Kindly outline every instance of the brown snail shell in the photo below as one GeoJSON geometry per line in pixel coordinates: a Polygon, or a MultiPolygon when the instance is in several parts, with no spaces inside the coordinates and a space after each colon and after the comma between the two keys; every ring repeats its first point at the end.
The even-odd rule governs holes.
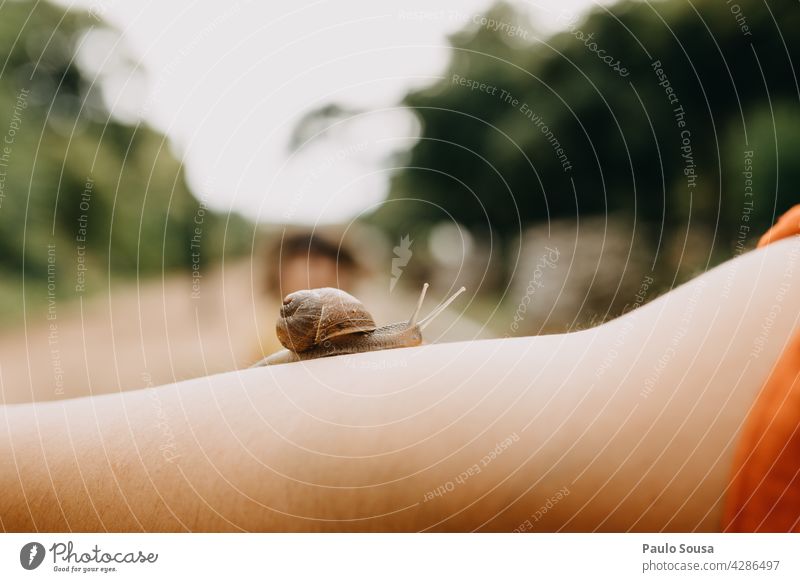
{"type": "Polygon", "coordinates": [[[374,331],[377,327],[372,317],[360,301],[351,295],[338,289],[328,287],[317,289],[298,291],[285,296],[276,327],[277,336],[282,345],[293,352],[300,353],[310,350],[325,342],[344,335],[374,331]]]}

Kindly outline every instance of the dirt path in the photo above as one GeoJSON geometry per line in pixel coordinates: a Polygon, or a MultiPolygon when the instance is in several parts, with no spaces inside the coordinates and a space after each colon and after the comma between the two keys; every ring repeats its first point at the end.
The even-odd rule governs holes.
{"type": "MultiPolygon", "coordinates": [[[[261,277],[259,273],[251,274],[251,262],[245,261],[204,273],[197,296],[193,296],[192,279],[183,275],[121,287],[78,303],[55,304],[54,319],[48,320],[46,310],[28,317],[27,325],[6,331],[0,337],[0,404],[50,400],[148,387],[246,367],[258,359],[261,352],[270,353],[280,347],[273,331],[279,302],[266,299],[258,293],[261,277]]],[[[397,289],[389,298],[383,285],[366,286],[359,296],[370,309],[379,323],[407,319],[416,295],[397,289]]],[[[490,336],[473,323],[460,316],[457,307],[426,330],[426,337],[452,341],[490,336]]],[[[435,303],[434,297],[425,304],[429,310],[435,303]]]]}
{"type": "Polygon", "coordinates": [[[47,320],[47,311],[28,317],[27,324],[0,335],[0,400],[10,403],[34,400],[46,400],[111,392],[161,384],[234,369],[246,366],[256,354],[258,343],[258,315],[254,313],[254,295],[251,291],[249,263],[238,263],[226,269],[224,278],[220,268],[201,280],[199,293],[193,298],[192,280],[186,276],[174,276],[165,280],[149,280],[138,286],[134,284],[75,303],[55,304],[54,319],[47,320]]]}

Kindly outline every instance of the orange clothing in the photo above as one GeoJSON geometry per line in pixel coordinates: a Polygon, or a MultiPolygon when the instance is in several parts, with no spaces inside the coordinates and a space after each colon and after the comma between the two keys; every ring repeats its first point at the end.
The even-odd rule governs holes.
{"type": "MultiPolygon", "coordinates": [[[[800,532],[800,333],[796,333],[779,359],[761,390],[746,420],[735,452],[731,485],[725,501],[722,530],[726,532],[800,532]]],[[[758,246],[762,247],[772,242],[800,233],[800,204],[784,214],[778,221],[760,240],[758,246]]]]}
{"type": "Polygon", "coordinates": [[[780,358],[757,398],[747,418],[735,453],[731,486],[725,501],[723,531],[740,532],[800,532],[800,334],[796,334],[780,358]]]}
{"type": "Polygon", "coordinates": [[[774,226],[767,231],[761,238],[758,243],[758,248],[763,247],[773,242],[795,235],[800,234],[800,204],[794,206],[780,217],[774,226]]]}

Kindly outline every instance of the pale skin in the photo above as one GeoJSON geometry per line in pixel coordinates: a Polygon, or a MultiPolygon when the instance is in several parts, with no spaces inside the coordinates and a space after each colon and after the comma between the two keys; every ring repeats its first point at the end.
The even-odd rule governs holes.
{"type": "Polygon", "coordinates": [[[0,406],[0,518],[6,531],[616,531],[718,531],[736,437],[754,399],[798,321],[800,310],[800,239],[794,237],[744,255],[611,322],[589,330],[569,334],[432,345],[334,357],[218,375],[152,389],[44,403],[0,406]]]}

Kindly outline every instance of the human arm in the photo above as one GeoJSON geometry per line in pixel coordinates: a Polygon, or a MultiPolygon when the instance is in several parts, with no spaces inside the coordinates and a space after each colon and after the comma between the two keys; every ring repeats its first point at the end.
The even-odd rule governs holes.
{"type": "Polygon", "coordinates": [[[304,531],[535,530],[713,530],[718,527],[734,442],[752,401],[796,324],[800,306],[797,238],[742,256],[616,320],[590,330],[570,334],[434,345],[337,357],[213,376],[158,388],[47,403],[6,406],[0,409],[0,516],[4,530],[91,531],[304,531]]]}

